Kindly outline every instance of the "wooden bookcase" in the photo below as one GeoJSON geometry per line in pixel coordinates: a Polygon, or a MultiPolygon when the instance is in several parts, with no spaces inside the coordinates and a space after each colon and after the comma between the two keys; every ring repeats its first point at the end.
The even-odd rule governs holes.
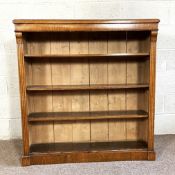
{"type": "Polygon", "coordinates": [[[154,114],[155,92],[155,72],[156,50],[156,42],[159,20],[155,19],[142,19],[140,20],[14,20],[18,51],[20,85],[21,103],[23,147],[22,165],[76,162],[106,161],[125,160],[155,160],[154,143],[154,114]]]}

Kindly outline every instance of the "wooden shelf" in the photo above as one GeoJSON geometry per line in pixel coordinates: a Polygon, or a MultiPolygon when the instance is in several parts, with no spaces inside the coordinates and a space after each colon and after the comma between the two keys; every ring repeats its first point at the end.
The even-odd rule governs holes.
{"type": "Polygon", "coordinates": [[[100,84],[96,85],[33,85],[27,86],[27,91],[63,91],[74,90],[72,91],[79,90],[103,90],[110,89],[108,90],[113,89],[134,89],[145,88],[149,88],[149,85],[147,84],[113,84],[109,85],[103,84],[100,84]]]}
{"type": "Polygon", "coordinates": [[[30,154],[54,153],[79,152],[91,152],[104,151],[131,150],[146,150],[147,148],[147,143],[142,141],[123,141],[121,142],[98,142],[80,143],[54,143],[36,144],[32,144],[30,147],[30,154]]]}
{"type": "Polygon", "coordinates": [[[35,55],[25,54],[24,57],[27,58],[39,58],[37,59],[42,58],[79,58],[86,57],[91,58],[98,57],[102,58],[103,57],[146,57],[150,55],[149,53],[116,53],[114,54],[75,54],[69,55],[65,54],[59,55],[35,55]]]}
{"type": "Polygon", "coordinates": [[[44,122],[51,121],[55,121],[80,120],[94,120],[113,119],[133,119],[142,118],[146,118],[148,117],[148,113],[146,111],[140,110],[131,110],[127,111],[104,111],[86,112],[38,112],[29,114],[28,119],[29,122],[41,122],[46,121],[44,122]]]}

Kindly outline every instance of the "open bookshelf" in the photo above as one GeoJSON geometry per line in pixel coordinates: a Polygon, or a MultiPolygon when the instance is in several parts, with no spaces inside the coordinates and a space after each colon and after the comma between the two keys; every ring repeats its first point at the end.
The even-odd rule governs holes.
{"type": "Polygon", "coordinates": [[[21,106],[23,139],[23,148],[22,165],[75,162],[105,161],[126,160],[155,160],[154,143],[154,107],[155,85],[155,61],[157,29],[159,20],[153,19],[148,20],[97,20],[14,20],[18,47],[19,72],[20,80],[21,106]]]}

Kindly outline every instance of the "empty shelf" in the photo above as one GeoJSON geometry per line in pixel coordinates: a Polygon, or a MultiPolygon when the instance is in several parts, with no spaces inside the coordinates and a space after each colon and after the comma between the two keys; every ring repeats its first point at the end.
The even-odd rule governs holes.
{"type": "Polygon", "coordinates": [[[146,118],[148,117],[148,113],[146,111],[140,110],[131,110],[129,111],[104,111],[86,112],[42,112],[30,113],[28,117],[28,121],[30,122],[34,122],[51,121],[59,121],[76,120],[93,120],[112,119],[125,119],[142,118],[146,118]]]}
{"type": "Polygon", "coordinates": [[[39,58],[37,59],[42,58],[76,58],[87,57],[89,58],[98,57],[102,58],[100,57],[143,57],[151,55],[148,53],[116,53],[114,54],[74,54],[68,55],[64,54],[60,55],[33,55],[27,54],[26,53],[25,58],[39,58]]]}
{"type": "Polygon", "coordinates": [[[115,84],[107,85],[103,84],[103,85],[101,84],[97,84],[99,85],[33,85],[27,86],[27,91],[60,91],[75,90],[73,91],[78,90],[97,90],[114,89],[130,89],[143,88],[147,88],[150,86],[147,84],[115,84]]]}
{"type": "Polygon", "coordinates": [[[56,153],[73,152],[89,152],[104,151],[108,151],[127,150],[134,150],[138,149],[145,150],[147,149],[147,143],[143,141],[120,141],[116,142],[100,142],[74,143],[52,143],[36,144],[32,144],[30,147],[30,152],[31,154],[48,153],[56,153]]]}

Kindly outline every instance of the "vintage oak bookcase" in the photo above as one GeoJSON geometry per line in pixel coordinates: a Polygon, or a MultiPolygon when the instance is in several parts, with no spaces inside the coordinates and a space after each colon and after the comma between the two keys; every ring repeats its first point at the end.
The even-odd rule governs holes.
{"type": "Polygon", "coordinates": [[[133,20],[14,20],[18,52],[21,104],[23,148],[22,165],[76,162],[106,161],[125,160],[155,160],[154,143],[154,119],[155,85],[156,43],[159,19],[135,19],[133,20]]]}

